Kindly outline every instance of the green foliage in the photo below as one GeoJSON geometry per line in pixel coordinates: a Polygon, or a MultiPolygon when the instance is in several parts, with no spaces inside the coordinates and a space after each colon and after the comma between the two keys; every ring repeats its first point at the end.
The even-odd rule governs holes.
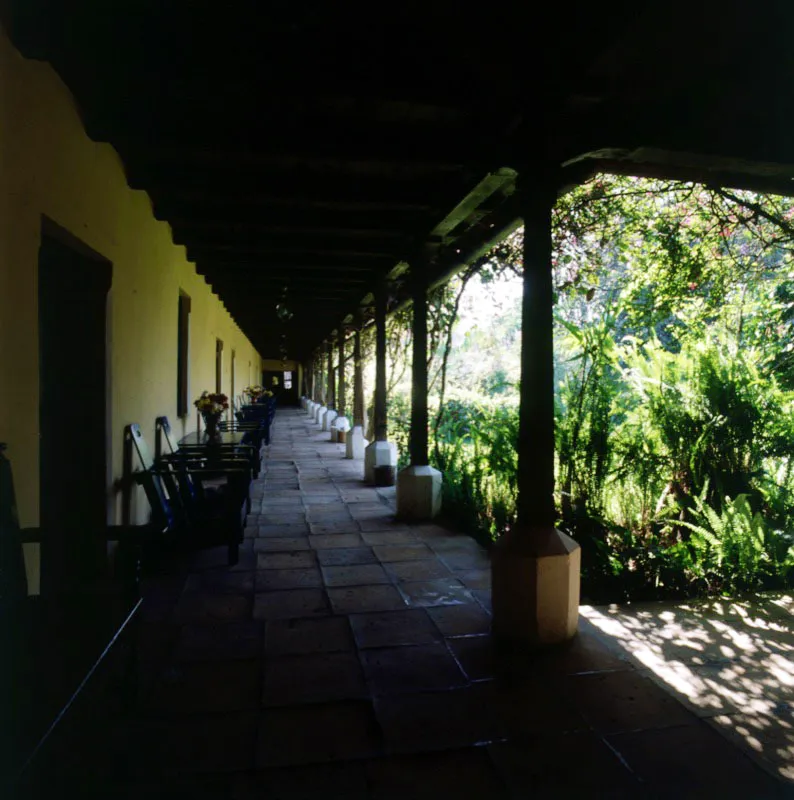
{"type": "Polygon", "coordinates": [[[491,402],[469,404],[451,400],[445,406],[442,423],[437,431],[434,465],[445,474],[443,505],[457,525],[484,540],[491,541],[514,522],[517,479],[517,460],[518,410],[515,405],[502,405],[491,402]]]}
{"type": "Polygon", "coordinates": [[[731,592],[763,589],[777,584],[779,578],[784,582],[789,572],[794,566],[794,545],[791,538],[780,531],[770,529],[761,513],[752,509],[748,494],[740,494],[733,501],[729,496],[724,497],[719,511],[707,503],[708,485],[707,481],[700,495],[694,498],[691,522],[680,523],[692,532],[685,546],[690,558],[684,558],[687,569],[711,591],[717,590],[731,592]]]}
{"type": "Polygon", "coordinates": [[[610,464],[610,423],[612,400],[615,393],[616,351],[613,335],[614,319],[608,316],[599,323],[580,328],[562,319],[557,320],[567,334],[561,346],[573,353],[566,362],[571,368],[562,380],[556,398],[556,441],[559,465],[558,478],[560,484],[562,513],[564,518],[570,518],[574,513],[578,515],[600,516],[603,510],[605,481],[610,464]]]}
{"type": "Polygon", "coordinates": [[[398,452],[398,470],[408,466],[410,462],[409,449],[410,417],[410,398],[402,392],[392,392],[389,399],[388,416],[388,440],[396,444],[398,452]]]}
{"type": "MultiPolygon", "coordinates": [[[[794,505],[794,230],[791,200],[679,183],[601,176],[561,198],[553,214],[554,277],[556,289],[555,345],[557,477],[559,523],[583,545],[583,597],[593,601],[677,597],[702,592],[732,592],[790,585],[794,576],[792,509],[794,505]]],[[[490,542],[515,523],[516,503],[521,287],[508,279],[522,273],[522,231],[518,231],[429,300],[431,386],[436,394],[430,443],[435,465],[444,472],[444,511],[453,525],[490,542]]],[[[403,312],[391,327],[390,434],[407,463],[410,401],[402,378],[409,355],[408,315],[403,312]]]]}

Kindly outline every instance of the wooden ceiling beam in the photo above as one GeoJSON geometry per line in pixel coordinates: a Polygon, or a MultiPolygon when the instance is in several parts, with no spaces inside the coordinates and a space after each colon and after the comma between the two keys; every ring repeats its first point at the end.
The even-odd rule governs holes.
{"type": "Polygon", "coordinates": [[[158,209],[168,210],[197,205],[208,208],[227,209],[232,213],[234,209],[247,210],[266,208],[289,209],[307,209],[336,212],[365,213],[410,213],[419,215],[433,210],[434,206],[425,199],[415,201],[387,200],[376,201],[367,199],[353,200],[346,199],[344,190],[324,197],[316,194],[274,193],[263,191],[239,191],[229,186],[210,189],[205,186],[185,186],[178,184],[161,183],[150,187],[150,192],[159,196],[156,204],[158,209]]]}
{"type": "MultiPolygon", "coordinates": [[[[175,218],[168,219],[174,231],[187,232],[193,231],[227,233],[233,236],[243,233],[261,233],[269,236],[290,237],[318,236],[332,239],[337,238],[404,239],[406,234],[400,230],[380,228],[343,227],[345,226],[323,227],[311,225],[282,225],[269,223],[265,216],[255,219],[236,218],[232,220],[175,218]]],[[[356,221],[350,218],[351,223],[356,221]]]]}
{"type": "Polygon", "coordinates": [[[194,199],[202,195],[221,198],[242,198],[262,196],[279,198],[282,204],[304,202],[307,197],[337,203],[355,203],[374,207],[384,203],[390,207],[403,204],[448,208],[471,184],[473,178],[456,176],[440,181],[408,175],[392,176],[387,177],[349,174],[321,174],[307,176],[299,173],[274,175],[255,171],[210,173],[193,169],[137,169],[125,161],[128,183],[133,188],[147,191],[155,202],[176,199],[176,193],[187,193],[194,199]]]}
{"type": "Polygon", "coordinates": [[[693,167],[689,165],[659,164],[636,161],[599,159],[590,162],[593,174],[600,172],[614,174],[664,180],[674,180],[704,184],[708,186],[724,187],[789,197],[794,197],[794,179],[789,175],[782,174],[778,176],[736,172],[702,167],[693,167]]]}
{"type": "Polygon", "coordinates": [[[278,152],[271,147],[262,150],[242,149],[219,146],[196,146],[148,147],[141,151],[134,145],[123,148],[130,153],[129,162],[138,165],[143,169],[169,169],[175,166],[205,170],[219,170],[225,174],[236,170],[299,173],[304,171],[326,174],[339,172],[373,174],[411,173],[421,175],[444,173],[458,173],[466,168],[466,161],[438,157],[422,160],[416,160],[398,152],[377,156],[373,155],[362,157],[346,146],[341,149],[349,155],[320,155],[307,148],[302,154],[291,151],[278,152]]]}
{"type": "Polygon", "coordinates": [[[323,259],[336,258],[343,265],[350,261],[365,261],[369,263],[393,264],[397,259],[394,254],[383,250],[371,251],[365,250],[341,249],[307,245],[297,242],[293,246],[283,247],[274,247],[261,243],[234,243],[222,244],[195,240],[186,246],[190,260],[196,261],[206,258],[220,257],[226,260],[233,260],[239,257],[258,256],[271,262],[276,262],[286,259],[294,258],[303,261],[308,257],[316,256],[323,259]]]}
{"type": "Polygon", "coordinates": [[[278,264],[270,263],[264,260],[237,260],[227,261],[215,259],[200,262],[202,263],[196,266],[201,269],[212,269],[221,272],[259,272],[263,274],[280,273],[280,271],[291,276],[299,274],[303,277],[305,273],[330,274],[336,273],[353,274],[355,280],[368,275],[373,271],[371,267],[366,266],[343,264],[332,264],[324,262],[308,263],[293,263],[285,264],[280,260],[278,264]]]}
{"type": "Polygon", "coordinates": [[[277,288],[279,289],[285,285],[289,287],[290,295],[298,299],[304,294],[319,286],[337,286],[341,284],[347,287],[358,287],[367,286],[369,282],[362,280],[351,280],[341,275],[333,277],[303,276],[297,281],[285,275],[279,276],[246,275],[242,273],[234,274],[219,272],[208,272],[203,274],[208,282],[221,282],[230,285],[277,288]]]}

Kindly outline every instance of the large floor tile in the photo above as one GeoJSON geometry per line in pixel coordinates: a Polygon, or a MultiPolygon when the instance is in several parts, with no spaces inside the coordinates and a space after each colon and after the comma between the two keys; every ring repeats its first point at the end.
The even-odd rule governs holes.
{"type": "Polygon", "coordinates": [[[776,782],[729,742],[701,721],[696,720],[693,724],[670,728],[646,730],[612,736],[607,739],[639,778],[656,789],[660,796],[717,797],[742,798],[768,798],[779,796],[776,782]]]}
{"type": "Polygon", "coordinates": [[[420,543],[411,545],[375,545],[373,549],[376,555],[381,562],[391,562],[406,561],[420,559],[434,558],[433,551],[425,545],[420,543]]]}
{"type": "Polygon", "coordinates": [[[419,753],[481,745],[501,738],[501,733],[492,710],[485,702],[479,686],[448,691],[382,696],[375,699],[375,708],[385,739],[386,750],[391,753],[419,753]]]}
{"type": "Polygon", "coordinates": [[[334,762],[375,757],[382,753],[382,738],[370,703],[363,701],[267,709],[262,716],[257,749],[257,763],[258,767],[297,765],[327,762],[334,762]]]}
{"type": "Polygon", "coordinates": [[[541,734],[529,740],[518,742],[503,742],[490,745],[487,750],[499,774],[507,785],[513,798],[595,797],[600,798],[618,798],[641,797],[641,785],[636,777],[613,750],[597,735],[590,731],[561,735],[541,734]]]}
{"type": "Polygon", "coordinates": [[[343,548],[347,549],[354,548],[364,545],[358,533],[326,533],[317,535],[310,535],[309,540],[312,548],[316,550],[320,550],[332,548],[343,548]]]}
{"type": "Polygon", "coordinates": [[[254,599],[254,605],[253,614],[254,618],[266,620],[298,618],[327,615],[330,611],[324,591],[315,589],[277,591],[255,594],[254,599]]]}
{"type": "Polygon", "coordinates": [[[403,609],[406,604],[396,588],[390,585],[374,585],[370,586],[363,586],[328,588],[328,593],[334,612],[338,614],[348,614],[361,613],[369,611],[385,611],[403,609]]]}
{"type": "Polygon", "coordinates": [[[310,702],[324,703],[367,697],[367,689],[357,656],[353,651],[286,656],[268,659],[265,665],[262,699],[265,707],[286,706],[310,702]]]}
{"type": "Polygon", "coordinates": [[[638,730],[686,725],[696,720],[695,716],[673,697],[640,672],[630,671],[575,675],[565,678],[561,684],[572,701],[596,730],[605,735],[638,730]]]}
{"type": "Polygon", "coordinates": [[[794,783],[794,706],[777,708],[775,714],[746,714],[742,713],[712,717],[707,720],[710,726],[747,752],[749,756],[762,766],[771,774],[781,779],[794,783]]]}
{"type": "Polygon", "coordinates": [[[419,609],[412,609],[375,613],[351,614],[349,619],[357,643],[360,648],[388,647],[404,645],[427,644],[441,639],[441,634],[423,610],[419,609]]]}
{"type": "Polygon", "coordinates": [[[243,774],[233,777],[231,800],[315,800],[322,797],[331,800],[370,800],[365,762],[347,762],[337,763],[309,764],[290,767],[276,767],[243,774]]]}
{"type": "Polygon", "coordinates": [[[326,587],[331,587],[388,584],[392,581],[380,564],[371,564],[369,565],[335,566],[322,566],[322,572],[326,587]]]}
{"type": "Polygon", "coordinates": [[[507,788],[491,761],[485,748],[469,748],[464,750],[383,757],[366,763],[366,773],[371,791],[371,800],[437,800],[441,798],[454,798],[458,800],[499,800],[508,797],[507,788]]]}
{"type": "Polygon", "coordinates": [[[253,571],[237,572],[214,570],[195,573],[187,577],[184,592],[195,592],[199,591],[242,595],[254,591],[254,575],[253,571]]]}
{"type": "Polygon", "coordinates": [[[420,581],[400,582],[398,587],[408,606],[423,607],[459,605],[470,604],[474,602],[474,596],[459,581],[451,577],[444,577],[420,581]]]}
{"type": "Polygon", "coordinates": [[[265,652],[267,657],[353,650],[354,643],[347,617],[333,616],[312,618],[280,620],[272,620],[266,623],[265,632],[265,652]]]}
{"type": "Polygon", "coordinates": [[[218,714],[181,715],[138,719],[129,725],[127,756],[132,767],[141,776],[151,777],[158,774],[238,772],[253,769],[260,718],[259,712],[246,711],[218,714]]]}
{"type": "Polygon", "coordinates": [[[322,549],[317,551],[317,559],[320,564],[326,566],[335,566],[365,564],[375,564],[379,563],[371,547],[356,547],[352,548],[340,548],[322,549]]]}
{"type": "Polygon", "coordinates": [[[254,541],[253,545],[255,552],[259,553],[268,552],[293,552],[310,550],[309,537],[303,536],[280,536],[278,537],[266,537],[258,538],[254,541]]]}
{"type": "Polygon", "coordinates": [[[301,550],[303,551],[279,552],[273,552],[259,553],[257,556],[257,569],[303,569],[315,567],[317,560],[314,550],[301,550]]]}
{"type": "Polygon", "coordinates": [[[449,569],[435,559],[422,559],[418,560],[399,562],[388,562],[384,564],[387,573],[392,576],[394,580],[401,582],[414,581],[425,581],[443,578],[449,579],[453,577],[449,569]]]}
{"type": "Polygon", "coordinates": [[[490,633],[491,618],[478,604],[472,604],[441,606],[428,608],[428,613],[445,636],[455,636],[481,634],[490,633]]]}
{"type": "Polygon", "coordinates": [[[321,572],[317,565],[309,568],[295,569],[268,569],[260,570],[255,573],[255,591],[262,592],[279,590],[296,589],[321,588],[323,584],[321,572]]]}
{"type": "Polygon", "coordinates": [[[251,608],[251,596],[218,593],[190,592],[182,595],[174,610],[174,620],[179,623],[208,623],[242,621],[250,618],[251,608]]]}
{"type": "Polygon", "coordinates": [[[181,628],[174,651],[174,658],[177,661],[211,660],[241,658],[245,659],[256,658],[261,654],[264,632],[263,623],[245,620],[240,622],[186,625],[181,628]]]}
{"type": "Polygon", "coordinates": [[[210,660],[171,666],[161,671],[152,689],[143,702],[144,711],[169,714],[176,713],[195,714],[217,712],[248,711],[256,708],[261,685],[261,662],[257,659],[240,660],[210,660]]]}
{"type": "Polygon", "coordinates": [[[361,661],[368,681],[374,694],[382,694],[450,689],[466,685],[466,680],[457,663],[442,642],[412,646],[381,648],[361,651],[361,661]]]}

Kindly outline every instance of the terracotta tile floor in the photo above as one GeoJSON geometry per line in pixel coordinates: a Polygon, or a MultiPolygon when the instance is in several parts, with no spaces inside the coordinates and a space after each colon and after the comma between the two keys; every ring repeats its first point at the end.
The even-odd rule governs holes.
{"type": "MultiPolygon", "coordinates": [[[[771,774],[786,775],[771,758],[760,769],[740,732],[753,726],[729,701],[714,704],[711,718],[663,679],[643,655],[664,632],[664,620],[632,610],[584,609],[580,634],[570,646],[531,657],[500,657],[491,649],[488,557],[474,541],[434,525],[407,526],[393,521],[394,490],[376,490],[362,484],[362,463],[343,459],[343,450],[297,409],[278,413],[263,475],[256,483],[240,564],[229,570],[223,549],[195,554],[180,572],[150,581],[145,590],[143,683],[136,715],[117,738],[125,773],[118,774],[119,797],[318,798],[726,797],[786,797],[787,787],[771,774]]],[[[784,753],[791,744],[782,725],[765,731],[766,752],[784,753]]],[[[705,687],[731,672],[715,667],[704,643],[700,679],[705,687]]],[[[792,727],[790,684],[773,697],[780,721],[792,727]]],[[[784,627],[791,609],[781,600],[767,613],[784,627]]],[[[718,614],[686,629],[696,639],[705,621],[714,630],[718,614]]],[[[784,661],[791,656],[782,638],[776,654],[784,661]]],[[[685,659],[680,646],[671,661],[685,659]]]]}

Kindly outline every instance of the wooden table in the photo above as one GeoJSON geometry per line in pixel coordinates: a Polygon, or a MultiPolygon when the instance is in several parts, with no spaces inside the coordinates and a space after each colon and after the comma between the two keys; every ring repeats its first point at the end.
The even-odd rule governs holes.
{"type": "MultiPolygon", "coordinates": [[[[219,444],[229,446],[246,444],[245,439],[249,432],[245,431],[220,431],[220,439],[219,444]]],[[[206,432],[197,433],[193,432],[188,434],[178,441],[180,445],[195,447],[201,445],[205,445],[210,446],[206,432]]]]}

